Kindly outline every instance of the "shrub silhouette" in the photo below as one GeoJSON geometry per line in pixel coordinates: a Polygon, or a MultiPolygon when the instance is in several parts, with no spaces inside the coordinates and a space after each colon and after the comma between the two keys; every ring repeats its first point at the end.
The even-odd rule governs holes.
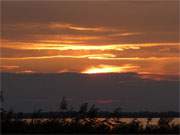
{"type": "MultiPolygon", "coordinates": [[[[157,125],[152,125],[151,122],[152,118],[147,118],[147,123],[146,127],[143,127],[140,121],[135,117],[130,123],[126,123],[119,120],[119,115],[120,111],[119,110],[105,115],[104,114],[102,119],[98,117],[102,117],[99,113],[99,109],[94,105],[88,107],[88,103],[84,103],[80,105],[79,111],[69,111],[63,112],[67,108],[63,106],[64,110],[62,108],[63,114],[62,116],[60,112],[51,112],[44,114],[41,109],[35,111],[27,117],[25,113],[16,113],[12,110],[6,111],[1,112],[1,116],[2,120],[1,119],[2,131],[4,133],[97,133],[101,134],[106,133],[114,134],[125,133],[129,134],[146,133],[159,134],[157,133],[166,134],[178,134],[180,129],[180,125],[174,124],[173,121],[174,118],[170,117],[164,117],[160,118],[157,125]],[[24,121],[23,118],[30,118],[32,121],[24,121]],[[43,118],[48,118],[46,120],[43,118]]],[[[64,97],[62,100],[64,105],[66,106],[66,102],[64,97]]]]}
{"type": "Polygon", "coordinates": [[[68,104],[66,98],[67,97],[63,97],[60,103],[59,110],[62,111],[60,110],[64,111],[68,109],[68,104]]]}

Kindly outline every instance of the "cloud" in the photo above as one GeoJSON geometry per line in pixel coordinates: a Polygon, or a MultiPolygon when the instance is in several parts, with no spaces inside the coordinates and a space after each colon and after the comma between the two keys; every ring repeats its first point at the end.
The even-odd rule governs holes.
{"type": "Polygon", "coordinates": [[[89,31],[92,32],[90,31],[94,32],[98,32],[113,31],[118,31],[114,29],[110,29],[101,27],[84,27],[71,24],[66,24],[56,23],[52,23],[48,25],[49,28],[56,29],[68,29],[80,31],[86,31],[87,32],[89,31]]]}
{"type": "Polygon", "coordinates": [[[170,43],[162,44],[164,43],[158,44],[160,43],[152,44],[115,44],[111,45],[91,46],[78,45],[54,44],[20,44],[16,43],[8,46],[2,45],[1,49],[2,51],[2,59],[28,59],[32,58],[37,59],[46,58],[65,57],[63,58],[70,57],[79,58],[100,59],[114,59],[118,60],[125,59],[141,59],[148,58],[146,59],[153,58],[162,59],[171,58],[175,58],[179,57],[179,53],[180,49],[178,43],[170,43]]]}
{"type": "Polygon", "coordinates": [[[128,64],[140,67],[137,72],[171,74],[179,74],[178,66],[179,60],[179,34],[178,30],[179,26],[178,11],[179,7],[176,1],[160,1],[156,2],[145,1],[147,2],[139,1],[115,1],[111,2],[107,1],[100,2],[96,1],[90,2],[85,2],[43,1],[34,2],[36,1],[20,1],[16,2],[10,1],[2,1],[2,35],[1,39],[2,43],[1,48],[3,65],[17,65],[24,68],[22,70],[18,69],[15,70],[21,71],[30,70],[40,72],[48,72],[71,71],[80,72],[92,66],[105,65],[123,66],[128,64]],[[23,13],[26,12],[26,17],[23,13]]]}
{"type": "Polygon", "coordinates": [[[143,2],[142,1],[136,2],[125,1],[103,2],[94,1],[90,2],[74,2],[52,1],[54,2],[46,1],[44,2],[40,1],[37,2],[33,1],[27,1],[25,2],[21,1],[17,2],[9,1],[2,1],[2,38],[14,41],[28,42],[30,41],[36,42],[39,40],[48,39],[52,39],[56,36],[70,35],[74,37],[83,36],[87,37],[94,36],[98,37],[95,41],[91,40],[87,43],[91,44],[100,43],[98,44],[107,43],[111,44],[114,43],[132,43],[159,42],[178,42],[178,27],[179,29],[178,9],[179,9],[177,1],[169,1],[149,2],[151,1],[143,2]],[[27,11],[27,16],[24,16],[24,11],[27,11]]]}
{"type": "MultiPolygon", "coordinates": [[[[12,72],[12,71],[16,72],[24,70],[31,69],[37,72],[52,72],[56,73],[60,71],[77,72],[81,72],[93,66],[97,67],[99,64],[106,65],[113,65],[118,67],[122,67],[124,65],[132,65],[140,67],[135,71],[139,73],[160,74],[180,74],[178,69],[179,65],[179,45],[176,43],[159,43],[149,44],[151,43],[143,44],[119,44],[95,46],[68,45],[48,44],[31,44],[33,43],[25,44],[27,43],[22,44],[14,43],[15,44],[10,43],[7,47],[3,47],[7,44],[2,45],[1,50],[2,51],[1,56],[1,60],[4,65],[17,65],[23,67],[23,69],[19,69],[5,70],[12,72]]],[[[134,71],[132,68],[128,71],[134,71]]]]}
{"type": "MultiPolygon", "coordinates": [[[[98,66],[99,64],[106,65],[113,65],[119,67],[124,66],[122,65],[130,64],[134,66],[138,66],[139,67],[136,72],[139,73],[147,72],[150,74],[167,74],[180,75],[179,68],[179,58],[128,58],[102,58],[99,59],[95,58],[91,58],[91,59],[86,57],[82,58],[71,57],[55,56],[55,57],[48,58],[50,57],[25,58],[21,58],[15,59],[17,58],[7,59],[1,59],[2,63],[8,65],[17,65],[23,67],[23,69],[31,69],[37,72],[44,73],[56,73],[60,71],[61,70],[66,70],[70,72],[80,72],[85,70],[93,66],[98,66]]],[[[22,71],[19,68],[18,71],[22,71]]],[[[16,69],[11,71],[16,71],[17,73],[16,69]]]]}
{"type": "Polygon", "coordinates": [[[0,67],[1,71],[6,71],[13,70],[19,68],[19,66],[11,65],[1,65],[0,67]]]}

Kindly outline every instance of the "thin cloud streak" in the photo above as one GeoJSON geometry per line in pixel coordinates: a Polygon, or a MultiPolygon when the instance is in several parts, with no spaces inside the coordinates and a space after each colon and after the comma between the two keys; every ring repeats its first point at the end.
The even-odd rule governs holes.
{"type": "Polygon", "coordinates": [[[0,58],[0,59],[5,60],[24,60],[39,59],[45,59],[60,58],[76,58],[78,59],[85,58],[99,60],[162,60],[179,59],[179,57],[161,57],[163,58],[155,57],[142,58],[140,57],[133,57],[119,58],[112,54],[102,54],[98,55],[83,55],[79,56],[67,55],[58,55],[50,56],[30,57],[20,57],[4,58],[6,57],[0,58]]]}
{"type": "Polygon", "coordinates": [[[147,47],[160,46],[164,46],[168,45],[175,46],[180,45],[180,43],[148,43],[130,44],[117,44],[93,45],[81,45],[73,44],[75,45],[65,44],[57,44],[39,43],[34,44],[32,43],[15,43],[11,44],[13,43],[4,42],[4,44],[8,44],[7,46],[3,45],[1,47],[16,49],[36,50],[51,50],[49,49],[56,50],[117,50],[134,49],[140,49],[140,47],[147,47]]]}
{"type": "Polygon", "coordinates": [[[19,66],[11,65],[1,65],[0,68],[0,70],[11,70],[19,68],[19,66]]]}

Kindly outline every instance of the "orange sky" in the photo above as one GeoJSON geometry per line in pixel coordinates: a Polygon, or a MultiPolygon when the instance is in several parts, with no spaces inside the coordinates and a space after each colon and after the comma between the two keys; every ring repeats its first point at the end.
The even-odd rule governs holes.
{"type": "Polygon", "coordinates": [[[180,45],[178,37],[179,37],[178,1],[145,2],[141,1],[133,1],[95,2],[71,2],[55,1],[51,2],[21,1],[9,1],[7,2],[2,2],[2,24],[1,49],[1,71],[21,73],[32,73],[37,72],[46,73],[51,72],[55,73],[66,72],[96,73],[113,72],[133,72],[151,74],[168,74],[179,75],[179,57],[180,45]]]}

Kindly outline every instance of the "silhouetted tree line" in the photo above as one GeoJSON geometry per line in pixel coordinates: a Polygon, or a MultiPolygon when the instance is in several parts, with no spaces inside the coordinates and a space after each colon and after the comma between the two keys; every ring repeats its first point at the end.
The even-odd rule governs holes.
{"type": "Polygon", "coordinates": [[[123,112],[121,107],[116,108],[113,112],[102,112],[94,105],[89,106],[89,104],[85,103],[81,104],[78,111],[74,111],[73,108],[69,108],[67,101],[64,96],[61,101],[57,112],[45,112],[41,109],[37,110],[32,113],[26,114],[28,113],[14,113],[13,110],[5,111],[3,108],[1,111],[1,123],[2,133],[153,133],[151,134],[158,133],[180,133],[180,125],[172,123],[174,118],[170,116],[178,115],[174,112],[159,113],[145,112],[141,112],[133,113],[123,112]],[[145,127],[143,127],[140,121],[135,117],[140,117],[138,116],[143,116],[147,117],[147,122],[145,127]],[[126,123],[118,120],[121,117],[134,117],[130,123],[126,123]],[[152,125],[151,122],[154,115],[160,117],[157,125],[152,125]],[[103,118],[103,121],[98,121],[99,116],[103,118]],[[113,119],[116,124],[109,121],[109,119],[113,119]],[[29,118],[30,120],[29,122],[25,119],[29,118]],[[42,120],[45,119],[47,120],[42,120]]]}
{"type": "Polygon", "coordinates": [[[140,121],[135,118],[132,122],[128,123],[123,122],[114,120],[118,123],[115,126],[113,123],[109,122],[109,118],[105,118],[104,120],[100,122],[95,118],[81,118],[77,117],[71,118],[71,121],[69,122],[65,119],[59,119],[55,118],[53,119],[49,119],[45,121],[37,120],[33,120],[33,119],[29,122],[28,122],[18,119],[11,120],[13,114],[10,112],[7,114],[9,118],[3,120],[2,123],[2,133],[113,133],[111,134],[120,133],[153,133],[151,134],[160,133],[180,133],[179,131],[180,129],[180,125],[170,124],[172,122],[173,118],[160,118],[157,125],[153,125],[149,124],[151,120],[148,120],[148,122],[145,128],[142,126],[140,121]]]}

